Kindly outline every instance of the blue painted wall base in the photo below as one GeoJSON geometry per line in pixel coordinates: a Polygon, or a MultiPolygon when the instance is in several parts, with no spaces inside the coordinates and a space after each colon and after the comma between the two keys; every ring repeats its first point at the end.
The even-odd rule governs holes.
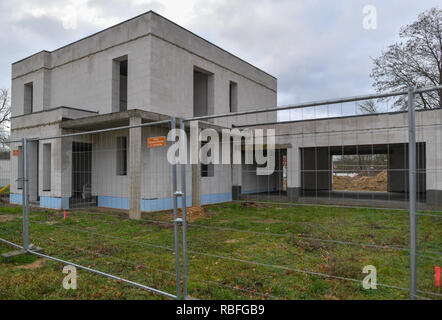
{"type": "MultiPolygon", "coordinates": [[[[141,210],[147,212],[169,210],[173,209],[173,198],[162,198],[158,199],[141,199],[141,210]]],[[[126,210],[129,210],[129,199],[124,197],[120,197],[98,196],[98,206],[103,207],[126,210]]],[[[40,207],[56,209],[69,209],[69,198],[44,197],[40,197],[40,207]]],[[[232,201],[232,193],[213,194],[201,195],[201,204],[204,205],[228,202],[232,201]]],[[[10,194],[10,204],[22,204],[22,194],[10,194]]],[[[192,205],[192,196],[186,196],[186,206],[189,207],[192,205]]],[[[181,207],[181,198],[178,198],[178,207],[181,207]]]]}
{"type": "Polygon", "coordinates": [[[12,194],[11,192],[10,197],[10,203],[13,204],[20,204],[21,206],[22,202],[22,194],[12,194]]]}
{"type": "Polygon", "coordinates": [[[69,209],[69,198],[46,197],[45,197],[40,197],[40,207],[46,208],[57,209],[69,209]]]}
{"type": "MultiPolygon", "coordinates": [[[[173,198],[160,198],[156,199],[141,199],[141,210],[145,212],[161,211],[165,210],[169,210],[173,209],[173,198]]],[[[129,210],[129,199],[124,197],[120,197],[98,196],[98,206],[103,207],[119,209],[125,210],[129,210]]],[[[201,195],[201,204],[204,205],[217,203],[228,202],[232,201],[232,193],[225,193],[223,194],[219,194],[201,195]]],[[[186,206],[189,207],[192,205],[192,197],[187,195],[186,200],[186,206]]],[[[178,198],[178,207],[181,207],[181,198],[178,198]]]]}

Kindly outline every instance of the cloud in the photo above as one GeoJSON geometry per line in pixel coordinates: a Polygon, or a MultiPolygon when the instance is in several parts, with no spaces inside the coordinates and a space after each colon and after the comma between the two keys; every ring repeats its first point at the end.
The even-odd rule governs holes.
{"type": "Polygon", "coordinates": [[[158,1],[152,0],[17,0],[0,2],[0,43],[4,44],[0,53],[0,87],[10,87],[10,63],[44,49],[51,50],[147,11],[154,10],[161,14],[273,75],[278,78],[278,104],[285,104],[373,92],[369,75],[372,66],[370,57],[377,57],[387,45],[397,40],[400,27],[415,20],[419,13],[438,4],[439,0],[404,0],[398,1],[370,0],[337,0],[333,1],[315,0],[306,1],[298,0],[223,0],[158,1]],[[368,31],[362,28],[363,14],[362,9],[367,3],[377,7],[377,29],[368,31]]]}

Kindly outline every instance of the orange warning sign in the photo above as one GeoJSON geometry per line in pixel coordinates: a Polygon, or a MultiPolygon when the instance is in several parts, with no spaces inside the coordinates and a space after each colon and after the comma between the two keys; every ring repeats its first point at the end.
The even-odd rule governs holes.
{"type": "Polygon", "coordinates": [[[13,156],[19,156],[20,152],[18,149],[17,150],[13,150],[13,156]]]}
{"type": "Polygon", "coordinates": [[[148,148],[164,147],[166,144],[166,138],[165,136],[162,136],[158,137],[154,137],[148,138],[148,148]]]}

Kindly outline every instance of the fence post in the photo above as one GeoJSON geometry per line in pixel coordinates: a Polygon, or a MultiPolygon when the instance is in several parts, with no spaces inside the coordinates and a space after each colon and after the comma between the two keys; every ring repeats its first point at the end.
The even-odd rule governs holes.
{"type": "Polygon", "coordinates": [[[22,180],[22,201],[23,223],[23,246],[25,251],[29,251],[29,203],[28,180],[28,150],[27,139],[23,137],[22,142],[22,153],[23,151],[22,159],[23,157],[22,166],[22,173],[23,171],[22,180]]]}
{"type": "Polygon", "coordinates": [[[410,299],[414,300],[416,297],[417,274],[416,267],[417,262],[416,257],[416,200],[417,196],[416,183],[416,135],[415,112],[415,97],[414,88],[408,88],[408,119],[409,149],[409,202],[410,234],[410,299]]]}
{"type": "MultiPolygon", "coordinates": [[[[188,278],[187,259],[187,229],[186,208],[187,204],[186,187],[186,165],[187,159],[183,159],[180,153],[181,161],[180,165],[181,175],[182,201],[182,215],[183,223],[182,221],[183,260],[183,299],[186,300],[187,298],[187,292],[188,288],[187,283],[188,278]]],[[[180,150],[187,155],[186,148],[186,142],[185,125],[183,119],[180,119],[180,130],[181,128],[180,137],[180,150]]]]}
{"type": "MultiPolygon", "coordinates": [[[[175,252],[176,286],[176,293],[177,299],[181,299],[180,276],[180,259],[179,236],[179,225],[178,208],[178,204],[177,197],[178,199],[177,180],[177,166],[174,161],[172,164],[172,171],[173,179],[172,177],[173,185],[173,201],[174,223],[175,252]]],[[[171,130],[176,130],[176,118],[172,116],[171,121],[171,130]]],[[[176,135],[173,135],[173,142],[176,142],[176,135]]]]}

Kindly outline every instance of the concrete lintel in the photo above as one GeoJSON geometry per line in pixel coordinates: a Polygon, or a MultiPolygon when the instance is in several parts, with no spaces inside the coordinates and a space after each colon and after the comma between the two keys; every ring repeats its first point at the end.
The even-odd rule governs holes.
{"type": "Polygon", "coordinates": [[[140,118],[141,122],[137,124],[152,122],[170,120],[169,116],[157,113],[145,111],[137,109],[128,110],[128,111],[97,115],[86,117],[80,119],[68,120],[61,123],[60,127],[64,129],[80,129],[88,131],[89,130],[96,130],[115,127],[126,126],[130,124],[133,125],[130,121],[130,119],[135,118],[140,118]]]}

